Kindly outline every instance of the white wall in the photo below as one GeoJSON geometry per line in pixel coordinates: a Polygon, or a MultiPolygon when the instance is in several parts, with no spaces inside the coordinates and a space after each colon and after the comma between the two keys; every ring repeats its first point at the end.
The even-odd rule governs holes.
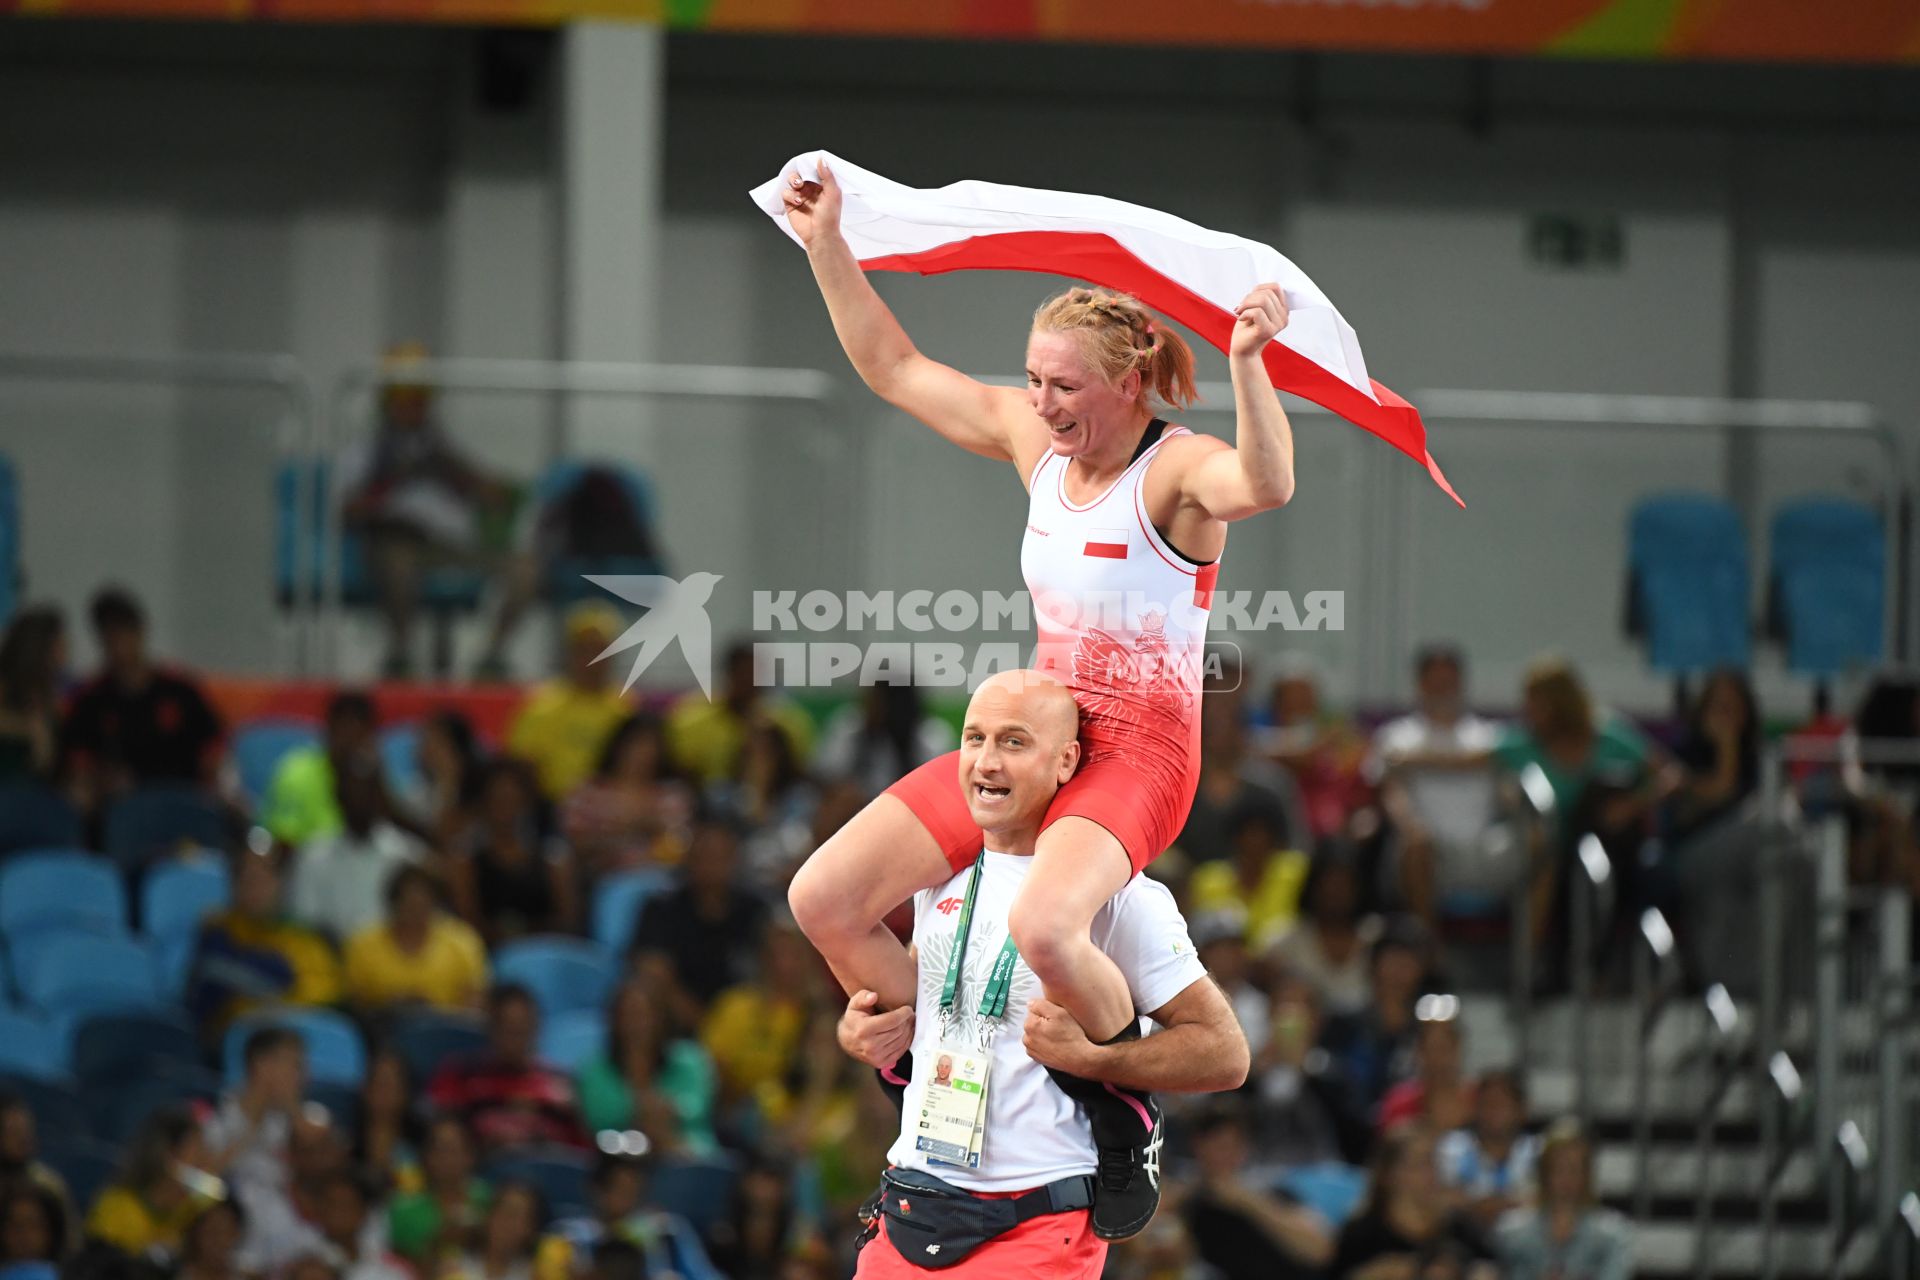
{"type": "MultiPolygon", "coordinates": [[[[798,251],[764,224],[743,193],[794,151],[825,144],[905,181],[933,184],[964,176],[1111,192],[1278,244],[1317,277],[1360,331],[1374,375],[1406,392],[1434,386],[1728,394],[1743,341],[1757,354],[1758,394],[1872,400],[1905,430],[1920,384],[1909,355],[1920,285],[1920,198],[1901,170],[1913,130],[1729,124],[1692,108],[1730,97],[1685,69],[1502,70],[1485,129],[1469,127],[1464,63],[1331,64],[1307,111],[1294,60],[1169,61],[1152,94],[1125,91],[1144,54],[686,40],[671,44],[658,344],[662,360],[845,369],[798,251]],[[1548,211],[1614,213],[1627,228],[1627,261],[1617,275],[1549,273],[1526,259],[1526,217],[1548,211]],[[1676,100],[1668,116],[1609,109],[1637,95],[1676,100]],[[1033,78],[1061,65],[1074,74],[1057,89],[1033,78]]],[[[560,347],[563,245],[554,85],[519,115],[473,105],[469,36],[458,32],[341,33],[295,47],[280,32],[218,33],[211,53],[138,41],[94,50],[95,38],[62,30],[29,68],[0,73],[0,350],[293,351],[324,381],[398,336],[419,335],[455,356],[552,356],[560,347]]],[[[1339,695],[1396,696],[1406,644],[1440,634],[1467,642],[1483,697],[1505,703],[1528,656],[1551,646],[1582,660],[1606,697],[1657,710],[1666,693],[1619,631],[1623,513],[1648,488],[1724,484],[1728,443],[1717,436],[1431,424],[1433,448],[1469,504],[1458,512],[1404,459],[1330,418],[1302,417],[1296,504],[1233,533],[1222,588],[1346,589],[1347,634],[1288,638],[1321,661],[1339,695]]],[[[744,627],[748,586],[1014,587],[1021,494],[1010,471],[951,450],[847,382],[848,392],[820,424],[800,410],[674,405],[655,411],[664,529],[676,568],[722,572],[721,629],[744,627]]],[[[75,605],[108,576],[136,582],[153,603],[163,645],[194,661],[265,670],[281,655],[266,589],[272,406],[236,392],[73,391],[0,383],[0,446],[22,470],[32,591],[75,605]]],[[[970,371],[1017,373],[1025,313],[1054,285],[1032,276],[971,275],[878,282],[925,349],[970,371]]],[[[1876,495],[1884,477],[1869,451],[1791,440],[1760,449],[1759,508],[1812,488],[1876,495]]],[[[540,461],[556,407],[539,400],[452,397],[447,415],[490,463],[526,473],[540,461]]],[[[1821,111],[1847,84],[1823,81],[1798,99],[1821,111]]],[[[372,663],[371,629],[358,629],[352,663],[372,663]]],[[[1800,696],[1789,681],[1768,679],[1775,706],[1800,696]]]]}

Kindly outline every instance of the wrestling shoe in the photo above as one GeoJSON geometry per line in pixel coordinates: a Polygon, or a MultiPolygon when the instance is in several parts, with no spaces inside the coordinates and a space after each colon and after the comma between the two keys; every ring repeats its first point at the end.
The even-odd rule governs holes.
{"type": "MultiPolygon", "coordinates": [[[[1056,1085],[1087,1109],[1098,1154],[1092,1213],[1092,1229],[1100,1239],[1111,1242],[1124,1241],[1141,1232],[1152,1219],[1161,1201],[1160,1158],[1164,1140],[1164,1118],[1153,1095],[1048,1069],[1056,1085]]],[[[1120,1043],[1140,1037],[1137,1020],[1109,1043],[1120,1043]]]]}

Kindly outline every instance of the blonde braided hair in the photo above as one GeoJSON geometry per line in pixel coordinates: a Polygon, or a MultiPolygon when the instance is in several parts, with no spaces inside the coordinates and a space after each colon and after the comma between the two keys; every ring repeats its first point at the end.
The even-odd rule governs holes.
{"type": "Polygon", "coordinates": [[[1036,332],[1073,334],[1087,360],[1111,384],[1117,384],[1129,371],[1140,371],[1143,393],[1167,407],[1185,408],[1197,400],[1192,352],[1184,340],[1133,297],[1122,292],[1076,286],[1047,300],[1035,311],[1033,327],[1036,332]]]}

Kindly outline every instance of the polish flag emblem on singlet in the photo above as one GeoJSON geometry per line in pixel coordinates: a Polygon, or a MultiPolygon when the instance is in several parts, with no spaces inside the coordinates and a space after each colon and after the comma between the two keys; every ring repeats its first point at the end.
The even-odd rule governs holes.
{"type": "Polygon", "coordinates": [[[1090,557],[1113,559],[1126,559],[1128,555],[1128,543],[1125,529],[1090,529],[1083,555],[1090,557]]]}

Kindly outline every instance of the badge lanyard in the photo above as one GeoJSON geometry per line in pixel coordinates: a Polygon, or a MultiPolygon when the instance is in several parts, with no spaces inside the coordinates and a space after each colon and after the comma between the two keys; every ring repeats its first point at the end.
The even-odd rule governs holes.
{"type": "MultiPolygon", "coordinates": [[[[971,922],[984,864],[984,851],[974,863],[963,898],[955,940],[943,986],[939,1009],[942,1027],[950,1027],[957,1017],[955,1007],[969,939],[971,922]]],[[[1006,1011],[1014,969],[1018,956],[1016,944],[1009,931],[996,958],[978,1009],[982,1034],[989,1041],[1006,1011]]]]}

